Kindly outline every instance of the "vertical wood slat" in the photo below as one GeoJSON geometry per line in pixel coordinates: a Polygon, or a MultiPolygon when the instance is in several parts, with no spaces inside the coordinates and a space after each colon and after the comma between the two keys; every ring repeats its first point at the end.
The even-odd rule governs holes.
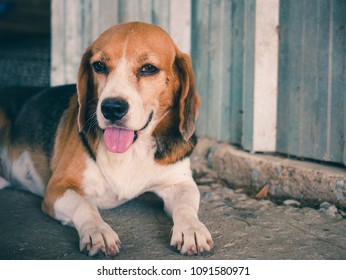
{"type": "Polygon", "coordinates": [[[211,111],[207,119],[207,127],[213,130],[212,134],[218,139],[225,139],[229,134],[228,126],[229,122],[229,96],[230,90],[229,85],[230,75],[230,71],[226,69],[230,64],[229,45],[230,47],[230,28],[229,21],[226,21],[225,18],[230,18],[230,7],[225,4],[230,2],[228,1],[210,1],[210,15],[209,22],[210,26],[209,41],[209,60],[208,73],[207,73],[209,81],[207,90],[208,92],[208,106],[210,107],[211,111]]]}
{"type": "Polygon", "coordinates": [[[65,1],[57,0],[52,0],[51,5],[52,14],[51,19],[52,33],[51,46],[52,44],[51,53],[51,76],[50,80],[52,85],[63,84],[66,80],[64,68],[64,63],[60,63],[64,58],[64,43],[65,39],[63,35],[64,33],[64,24],[62,23],[64,15],[65,7],[65,1]]]}
{"type": "MultiPolygon", "coordinates": [[[[345,29],[346,23],[346,17],[345,13],[346,9],[346,3],[345,1],[341,3],[341,7],[336,7],[336,9],[339,8],[338,13],[336,17],[340,23],[338,24],[342,25],[343,23],[344,29],[343,34],[342,34],[342,30],[340,28],[338,32],[340,32],[341,30],[341,34],[337,34],[336,38],[337,37],[339,41],[343,42],[343,46],[336,52],[341,52],[341,58],[343,57],[344,59],[343,64],[343,68],[341,72],[341,79],[339,80],[340,84],[339,83],[340,88],[339,89],[343,94],[343,104],[344,102],[343,119],[344,123],[343,124],[343,162],[346,167],[346,89],[346,42],[345,44],[346,38],[346,33],[345,29]],[[342,11],[344,11],[344,14],[342,14],[342,11]]],[[[335,59],[337,59],[336,56],[335,59]]]]}
{"type": "Polygon", "coordinates": [[[301,28],[299,28],[302,24],[301,20],[302,6],[302,2],[296,3],[296,10],[293,9],[290,1],[280,1],[280,32],[279,55],[279,78],[278,85],[279,89],[278,104],[278,123],[277,148],[280,152],[287,153],[291,150],[298,151],[298,146],[292,147],[292,145],[298,145],[298,129],[294,119],[287,117],[289,114],[294,115],[298,115],[298,106],[292,106],[292,104],[298,104],[299,99],[297,98],[300,92],[296,93],[300,89],[297,82],[292,81],[294,77],[288,76],[291,71],[300,72],[299,63],[301,59],[299,51],[294,55],[291,54],[295,48],[296,51],[300,49],[301,28]],[[297,137],[296,139],[292,139],[292,137],[297,137]]]}
{"type": "Polygon", "coordinates": [[[316,93],[315,97],[316,101],[314,101],[318,109],[318,113],[312,116],[315,129],[313,134],[316,139],[314,146],[310,144],[311,148],[310,153],[313,152],[315,156],[322,159],[325,155],[324,154],[327,146],[327,138],[326,127],[328,127],[328,108],[330,108],[329,96],[328,91],[328,74],[325,73],[329,66],[329,61],[328,63],[330,39],[325,39],[330,37],[330,24],[329,24],[331,17],[330,1],[319,1],[317,13],[319,20],[326,24],[319,24],[315,22],[316,27],[316,32],[318,39],[316,40],[318,51],[316,63],[314,65],[317,73],[316,76],[316,93]]]}
{"type": "Polygon", "coordinates": [[[274,152],[276,148],[276,139],[277,99],[277,94],[278,50],[278,36],[279,14],[279,0],[256,0],[255,23],[255,52],[254,56],[255,60],[254,73],[254,97],[253,142],[253,150],[261,152],[274,152]]]}
{"type": "MultiPolygon", "coordinates": [[[[176,44],[180,49],[182,51],[186,53],[190,54],[191,48],[191,1],[181,0],[170,0],[169,3],[169,29],[167,30],[176,44]]],[[[160,13],[161,18],[165,15],[160,13]]]]}
{"type": "Polygon", "coordinates": [[[167,5],[167,1],[157,0],[153,0],[152,17],[152,23],[160,26],[169,33],[170,33],[170,5],[167,5]]]}
{"type": "Polygon", "coordinates": [[[210,0],[192,0],[192,25],[191,23],[192,31],[192,54],[191,52],[197,86],[198,91],[202,101],[198,111],[200,111],[196,129],[199,135],[210,136],[208,134],[207,119],[210,114],[208,103],[208,87],[209,81],[208,77],[209,61],[209,40],[208,35],[210,31],[209,20],[209,10],[210,0]]]}
{"type": "Polygon", "coordinates": [[[344,109],[345,97],[345,59],[339,59],[345,56],[345,26],[346,10],[344,1],[326,0],[320,0],[318,4],[312,1],[306,0],[302,1],[281,1],[280,16],[281,35],[280,50],[278,120],[277,151],[297,156],[342,163],[343,157],[345,130],[344,126],[345,113],[344,109]]]}
{"type": "Polygon", "coordinates": [[[70,62],[65,64],[65,70],[67,79],[67,83],[73,83],[77,77],[78,67],[83,52],[81,48],[82,38],[80,35],[84,33],[84,30],[82,30],[82,23],[81,19],[82,5],[83,5],[82,0],[78,0],[74,1],[66,1],[65,10],[64,16],[66,16],[66,21],[70,24],[65,26],[65,55],[65,61],[70,62]]]}
{"type": "Polygon", "coordinates": [[[244,65],[243,61],[244,61],[244,14],[245,4],[243,0],[232,0],[231,17],[231,47],[230,45],[231,53],[231,61],[230,68],[231,74],[230,87],[231,85],[230,94],[230,109],[229,132],[229,142],[231,143],[240,145],[242,140],[243,116],[243,97],[242,97],[244,88],[243,79],[244,65]]]}
{"type": "Polygon", "coordinates": [[[84,17],[84,21],[88,23],[88,18],[91,19],[87,28],[91,30],[91,32],[86,32],[86,34],[82,34],[83,37],[85,37],[85,42],[86,42],[85,46],[87,46],[105,30],[111,26],[117,23],[118,21],[119,0],[111,0],[113,1],[105,0],[86,0],[89,1],[90,8],[85,10],[84,17]]]}
{"type": "Polygon", "coordinates": [[[80,0],[73,1],[63,0],[52,0],[52,30],[51,77],[51,84],[53,85],[71,83],[75,82],[81,56],[84,50],[83,44],[84,40],[81,34],[85,34],[84,24],[82,19],[84,18],[83,13],[86,1],[80,0]]]}
{"type": "Polygon", "coordinates": [[[329,82],[331,85],[331,92],[332,96],[330,112],[331,116],[329,136],[330,138],[330,158],[332,161],[336,160],[339,162],[343,162],[346,164],[345,158],[342,157],[342,150],[346,151],[346,124],[342,120],[346,120],[346,100],[346,1],[338,0],[331,0],[331,13],[332,17],[331,26],[332,37],[329,40],[333,42],[330,45],[331,59],[332,63],[329,66],[330,77],[329,82]]]}
{"type": "Polygon", "coordinates": [[[242,141],[242,145],[244,149],[252,151],[253,149],[253,137],[254,99],[254,60],[255,48],[254,50],[255,42],[255,17],[256,1],[254,0],[245,1],[244,14],[244,57],[243,80],[243,122],[242,141]]]}
{"type": "Polygon", "coordinates": [[[244,43],[244,1],[235,0],[231,1],[223,0],[217,1],[205,0],[199,1],[192,1],[192,57],[196,75],[197,85],[202,101],[197,129],[197,134],[216,138],[219,140],[229,142],[236,144],[241,144],[243,115],[243,85],[244,53],[243,49],[244,43]]]}
{"type": "Polygon", "coordinates": [[[316,122],[316,113],[314,113],[320,109],[317,107],[318,95],[318,88],[317,71],[318,67],[317,62],[318,53],[317,49],[314,50],[310,49],[314,46],[318,46],[318,32],[320,31],[318,27],[318,7],[310,1],[303,1],[303,11],[310,11],[306,17],[303,12],[303,30],[301,46],[301,55],[302,59],[300,62],[300,97],[301,95],[300,104],[300,118],[297,122],[299,130],[299,150],[301,154],[312,154],[318,144],[319,141],[316,136],[316,129],[318,126],[316,122]]]}
{"type": "Polygon", "coordinates": [[[151,0],[144,0],[140,1],[136,0],[127,0],[125,1],[119,1],[119,12],[118,14],[119,22],[124,22],[140,20],[146,22],[151,22],[151,15],[152,5],[151,0]]]}
{"type": "Polygon", "coordinates": [[[281,2],[281,20],[280,24],[281,32],[281,47],[282,55],[280,56],[279,83],[280,90],[279,99],[278,126],[278,148],[280,151],[281,139],[285,141],[286,153],[301,154],[302,146],[302,129],[300,129],[300,124],[303,111],[304,90],[301,84],[303,62],[303,48],[305,36],[305,29],[303,13],[304,13],[304,2],[295,3],[286,1],[288,2],[281,2]],[[284,21],[287,21],[286,26],[284,21]]]}

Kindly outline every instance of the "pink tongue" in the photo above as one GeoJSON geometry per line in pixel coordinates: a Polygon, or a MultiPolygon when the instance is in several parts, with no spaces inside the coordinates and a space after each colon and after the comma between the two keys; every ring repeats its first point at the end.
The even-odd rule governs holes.
{"type": "Polygon", "coordinates": [[[119,128],[111,127],[110,128],[106,128],[104,134],[104,141],[107,148],[110,152],[117,153],[122,153],[126,152],[129,147],[130,147],[134,140],[134,131],[130,130],[123,129],[119,128]]]}

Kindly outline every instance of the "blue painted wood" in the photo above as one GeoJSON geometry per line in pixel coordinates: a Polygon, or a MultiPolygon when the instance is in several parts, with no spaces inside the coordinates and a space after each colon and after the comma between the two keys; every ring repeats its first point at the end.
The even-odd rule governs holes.
{"type": "Polygon", "coordinates": [[[168,1],[157,0],[153,0],[152,7],[151,18],[152,16],[152,23],[160,26],[169,33],[170,31],[170,6],[168,2],[167,4],[168,1]]]}
{"type": "MultiPolygon", "coordinates": [[[[341,161],[343,159],[342,154],[343,147],[345,150],[346,132],[344,120],[346,115],[346,110],[344,110],[346,102],[346,1],[339,0],[335,0],[330,3],[332,3],[331,11],[332,19],[332,32],[333,32],[330,46],[332,51],[331,56],[331,64],[329,67],[330,75],[331,89],[330,89],[332,97],[331,103],[330,142],[330,161],[341,161]],[[334,137],[335,134],[338,137],[334,137]]],[[[345,165],[346,161],[344,161],[345,165]]]]}
{"type": "Polygon", "coordinates": [[[230,108],[230,85],[229,81],[231,80],[230,73],[230,48],[231,34],[230,11],[231,13],[230,1],[210,1],[210,14],[209,53],[209,71],[208,76],[209,80],[208,89],[208,106],[210,106],[211,112],[208,116],[207,121],[207,125],[210,129],[210,133],[219,139],[225,140],[229,140],[230,108]]]}
{"type": "Polygon", "coordinates": [[[160,26],[169,33],[170,29],[170,1],[164,0],[119,0],[118,5],[118,16],[119,22],[138,21],[142,21],[155,24],[160,26]]]}
{"type": "Polygon", "coordinates": [[[244,60],[244,9],[245,9],[243,0],[232,0],[231,19],[231,27],[232,31],[231,38],[231,46],[229,46],[231,53],[231,62],[230,66],[231,76],[230,85],[231,83],[230,96],[230,105],[229,136],[229,142],[235,144],[241,144],[242,138],[243,116],[243,91],[244,87],[243,82],[244,60]]]}
{"type": "Polygon", "coordinates": [[[245,1],[244,14],[244,52],[243,59],[244,57],[243,72],[243,122],[242,143],[242,147],[247,150],[252,151],[253,149],[253,123],[254,113],[253,115],[254,107],[254,56],[255,48],[254,50],[255,42],[255,16],[256,0],[245,1]]]}
{"type": "Polygon", "coordinates": [[[198,91],[202,101],[199,110],[199,116],[196,128],[198,135],[213,137],[213,136],[209,134],[208,125],[208,118],[211,113],[211,109],[208,103],[209,101],[209,97],[212,93],[208,93],[209,83],[209,70],[210,66],[209,59],[209,35],[210,31],[209,18],[209,10],[210,0],[192,0],[192,12],[191,25],[192,31],[191,54],[198,91]]]}
{"type": "Polygon", "coordinates": [[[125,0],[127,1],[120,0],[119,3],[118,17],[120,22],[136,21],[140,20],[141,21],[152,23],[152,1],[150,0],[144,0],[140,1],[136,0],[125,0]]]}
{"type": "MultiPolygon", "coordinates": [[[[240,145],[242,140],[243,106],[243,92],[244,88],[243,81],[244,64],[246,61],[244,58],[244,7],[248,1],[254,4],[254,0],[249,1],[235,0],[221,0],[217,1],[205,0],[196,0],[192,2],[192,56],[196,77],[197,85],[202,101],[197,129],[198,134],[215,138],[219,140],[228,142],[240,145]]],[[[251,82],[250,75],[245,82],[251,82]]],[[[253,45],[251,47],[250,53],[253,52],[253,45]]],[[[252,8],[249,3],[248,8],[252,8]]],[[[247,44],[250,48],[251,43],[247,44]]]]}
{"type": "Polygon", "coordinates": [[[346,2],[334,0],[319,0],[318,2],[310,0],[300,1],[280,1],[280,8],[279,70],[278,123],[277,150],[282,153],[307,158],[342,163],[345,143],[345,84],[346,79],[345,72],[345,36],[346,2]]]}
{"type": "Polygon", "coordinates": [[[280,1],[280,29],[279,52],[279,57],[278,106],[278,115],[277,148],[280,152],[287,153],[299,150],[299,123],[297,118],[291,118],[290,116],[299,115],[299,107],[298,107],[300,95],[300,81],[297,81],[300,75],[294,75],[291,73],[300,73],[300,61],[302,60],[300,51],[301,47],[302,29],[300,28],[302,25],[302,2],[298,0],[295,6],[289,1],[280,1]]]}

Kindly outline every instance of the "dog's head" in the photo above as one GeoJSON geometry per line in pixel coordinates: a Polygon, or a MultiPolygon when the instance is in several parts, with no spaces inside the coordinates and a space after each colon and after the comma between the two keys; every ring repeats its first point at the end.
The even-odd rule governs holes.
{"type": "Polygon", "coordinates": [[[103,133],[103,138],[106,146],[109,151],[118,153],[125,152],[135,140],[145,133],[152,133],[157,139],[169,130],[175,130],[187,144],[194,132],[200,99],[197,94],[191,62],[189,57],[177,48],[167,33],[157,26],[144,23],[134,22],[114,26],[107,30],[88,48],[83,56],[80,66],[77,85],[79,105],[78,122],[80,132],[96,129],[103,133]]]}

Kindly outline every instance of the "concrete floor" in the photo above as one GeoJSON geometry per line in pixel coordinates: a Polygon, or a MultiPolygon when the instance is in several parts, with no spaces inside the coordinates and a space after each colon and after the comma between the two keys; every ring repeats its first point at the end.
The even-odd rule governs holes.
{"type": "MultiPolygon", "coordinates": [[[[120,252],[114,259],[272,259],[346,259],[346,221],[334,207],[315,209],[307,207],[279,206],[266,199],[254,199],[246,195],[241,189],[235,190],[229,188],[207,167],[206,162],[199,157],[191,157],[199,160],[193,163],[194,173],[201,192],[200,219],[206,224],[213,236],[215,247],[211,252],[198,256],[182,256],[173,248],[169,247],[169,237],[172,221],[165,214],[162,209],[162,202],[152,194],[145,195],[118,208],[101,212],[103,217],[119,235],[122,242],[122,248],[120,252]]],[[[78,235],[74,228],[62,225],[44,214],[40,210],[41,198],[12,188],[0,190],[0,259],[92,259],[88,256],[79,252],[79,244],[78,235]]]]}

